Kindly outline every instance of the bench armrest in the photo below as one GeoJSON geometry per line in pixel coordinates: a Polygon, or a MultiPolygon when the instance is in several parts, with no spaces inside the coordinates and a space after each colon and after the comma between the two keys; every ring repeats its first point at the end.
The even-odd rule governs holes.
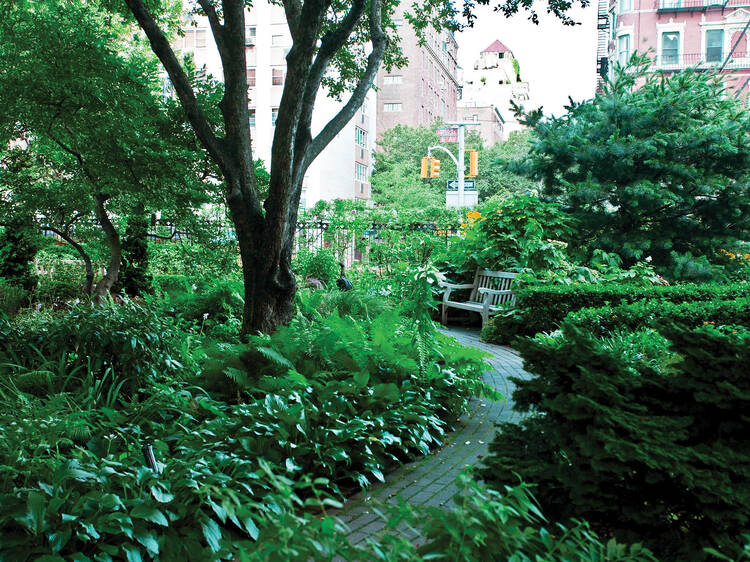
{"type": "Polygon", "coordinates": [[[468,289],[473,288],[473,284],[454,284],[441,281],[438,286],[448,288],[452,290],[468,289]]]}
{"type": "Polygon", "coordinates": [[[499,295],[514,294],[514,290],[498,290],[486,288],[478,288],[478,292],[482,294],[493,295],[499,295]]]}
{"type": "MultiPolygon", "coordinates": [[[[514,291],[510,290],[498,290],[486,288],[478,288],[478,292],[482,295],[482,302],[485,310],[488,310],[490,305],[490,299],[489,301],[491,295],[514,295],[514,291]]],[[[514,299],[510,302],[514,302],[515,296],[514,299]]]]}

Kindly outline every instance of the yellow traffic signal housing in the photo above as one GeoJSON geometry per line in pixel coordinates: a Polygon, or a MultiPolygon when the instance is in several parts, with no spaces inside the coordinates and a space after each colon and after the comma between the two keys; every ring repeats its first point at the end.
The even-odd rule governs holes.
{"type": "Polygon", "coordinates": [[[421,160],[421,177],[423,178],[427,178],[429,177],[430,169],[430,164],[431,158],[429,157],[423,157],[421,160]]]}
{"type": "Polygon", "coordinates": [[[440,173],[440,160],[435,158],[431,158],[430,167],[430,178],[435,178],[439,177],[440,173]]]}
{"type": "Polygon", "coordinates": [[[478,176],[478,150],[466,150],[469,154],[469,170],[468,177],[473,178],[478,176]]]}

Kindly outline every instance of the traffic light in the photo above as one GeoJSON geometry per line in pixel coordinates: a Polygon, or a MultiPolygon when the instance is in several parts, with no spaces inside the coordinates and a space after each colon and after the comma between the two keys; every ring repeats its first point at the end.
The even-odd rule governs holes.
{"type": "Polygon", "coordinates": [[[469,154],[469,172],[467,177],[473,178],[477,177],[478,173],[478,154],[477,150],[466,150],[469,154]]]}
{"type": "Polygon", "coordinates": [[[431,158],[429,157],[423,157],[421,160],[421,177],[424,178],[428,178],[429,176],[430,166],[430,162],[431,158]]]}
{"type": "Polygon", "coordinates": [[[431,158],[430,167],[430,178],[435,178],[439,177],[440,173],[440,160],[436,158],[431,158]]]}

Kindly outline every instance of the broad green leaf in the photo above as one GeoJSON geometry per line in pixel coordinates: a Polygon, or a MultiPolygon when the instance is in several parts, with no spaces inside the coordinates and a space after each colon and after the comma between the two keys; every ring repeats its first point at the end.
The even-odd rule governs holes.
{"type": "Polygon", "coordinates": [[[222,534],[220,527],[212,518],[206,518],[201,523],[203,534],[209,546],[214,552],[218,552],[220,549],[220,541],[222,534]]]}
{"type": "Polygon", "coordinates": [[[168,521],[164,514],[159,510],[152,506],[144,504],[142,504],[135,507],[130,513],[131,517],[147,520],[162,526],[168,526],[168,521]]]}

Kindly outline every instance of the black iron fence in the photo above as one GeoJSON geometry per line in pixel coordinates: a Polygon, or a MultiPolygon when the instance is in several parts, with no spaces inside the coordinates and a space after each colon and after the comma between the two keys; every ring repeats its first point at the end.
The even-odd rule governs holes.
{"type": "MultiPolygon", "coordinates": [[[[459,225],[441,225],[431,222],[406,224],[372,223],[362,230],[324,220],[310,221],[298,221],[296,226],[294,246],[295,254],[303,250],[314,251],[324,248],[330,248],[348,265],[354,262],[367,261],[367,257],[372,249],[385,244],[392,244],[399,240],[404,240],[415,233],[424,233],[438,238],[448,247],[453,240],[460,235],[459,225]]],[[[230,242],[236,239],[233,225],[228,220],[213,220],[202,223],[200,235],[165,219],[152,220],[150,229],[147,236],[149,240],[162,243],[192,241],[197,239],[218,242],[230,242]]],[[[55,233],[49,230],[43,230],[43,235],[55,238],[64,244],[61,238],[55,233]]]]}
{"type": "Polygon", "coordinates": [[[425,233],[439,238],[447,247],[460,233],[459,225],[445,225],[441,226],[435,223],[392,224],[388,223],[373,223],[363,230],[356,230],[346,226],[333,224],[328,221],[299,221],[296,227],[294,251],[297,253],[303,250],[314,251],[324,248],[331,248],[347,264],[366,261],[372,249],[384,244],[393,244],[399,240],[404,240],[414,233],[425,233]]]}

